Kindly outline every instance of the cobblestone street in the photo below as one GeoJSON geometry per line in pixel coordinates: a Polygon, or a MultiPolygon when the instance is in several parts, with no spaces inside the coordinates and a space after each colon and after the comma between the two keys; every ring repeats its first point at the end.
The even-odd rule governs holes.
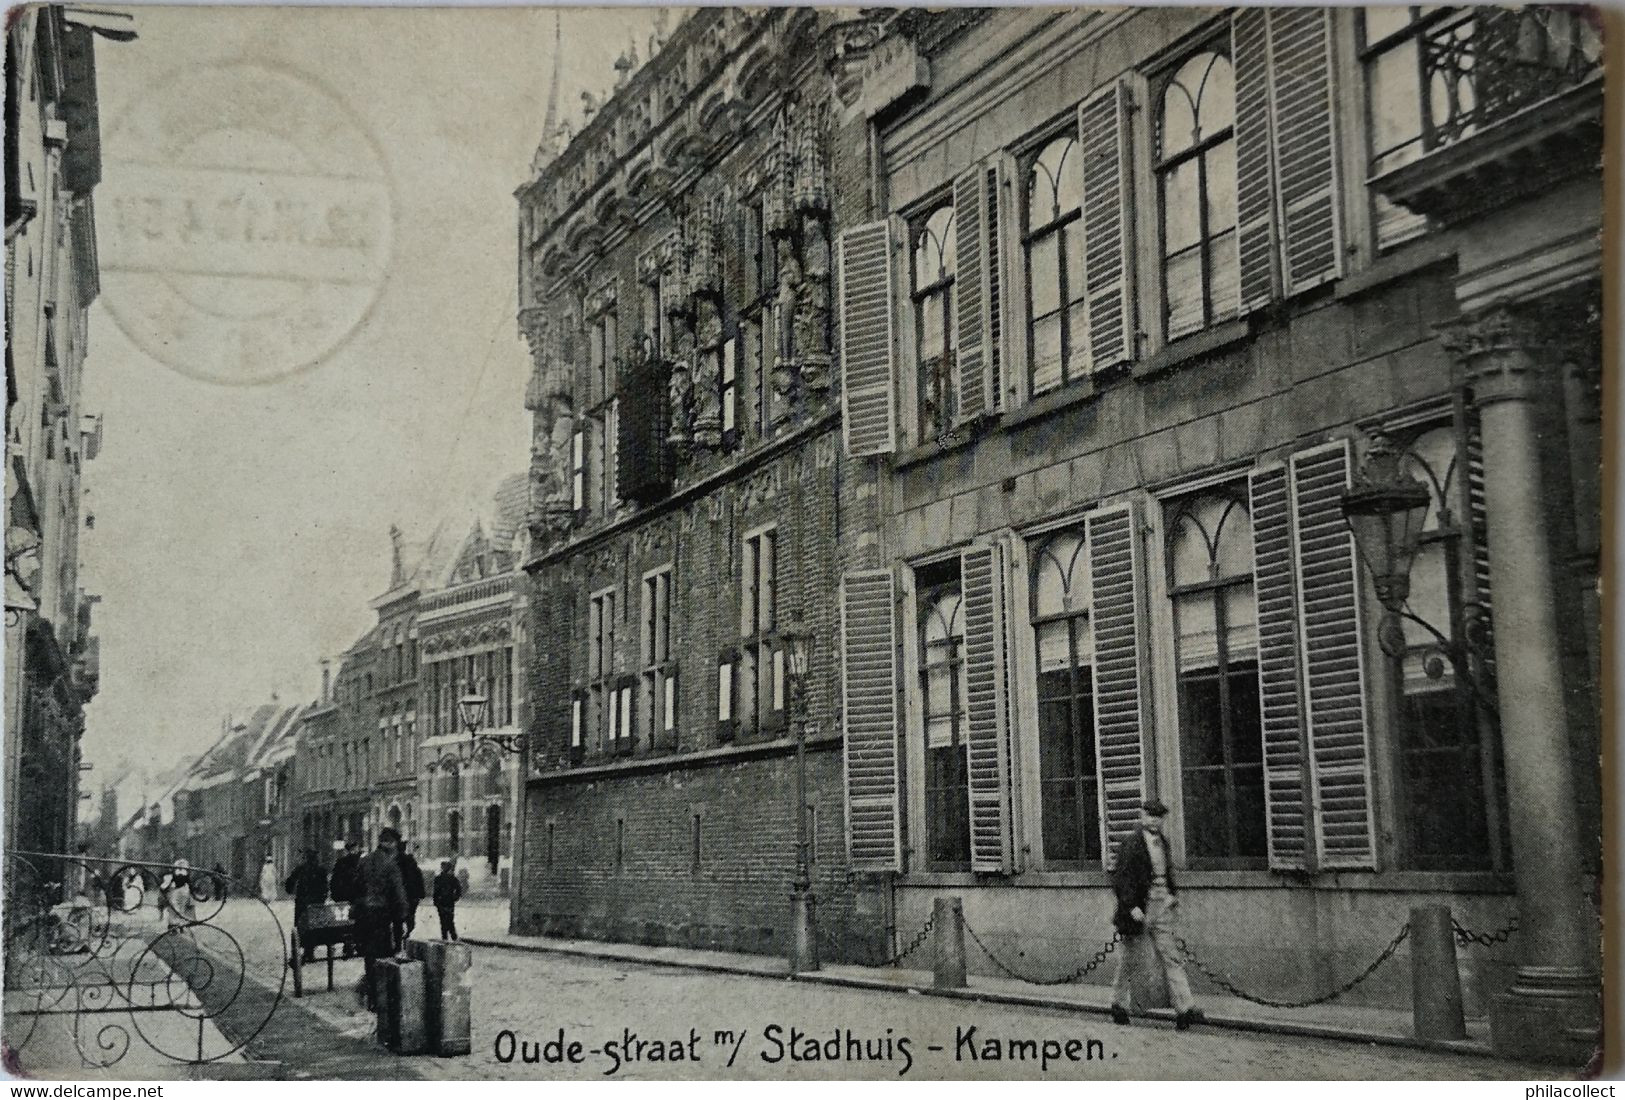
{"type": "MultiPolygon", "coordinates": [[[[462,1058],[413,1057],[408,1073],[431,1079],[892,1079],[1320,1079],[1524,1079],[1557,1077],[1550,1069],[1476,1057],[1202,1028],[1179,1034],[1167,1024],[1138,1020],[1130,1027],[1115,1027],[1103,1016],[890,993],[477,946],[474,950],[474,1053],[462,1058]]],[[[308,996],[290,1005],[344,1037],[344,1077],[399,1076],[400,1060],[366,1041],[374,1025],[353,996],[361,965],[354,959],[337,966],[335,992],[325,992],[325,967],[306,970],[308,996]]],[[[252,1051],[256,1058],[284,1061],[295,1072],[305,1055],[289,1041],[298,1033],[282,1027],[252,1051]]],[[[470,906],[465,918],[472,930],[499,923],[500,911],[470,906]]],[[[252,956],[264,974],[275,964],[273,945],[261,942],[252,956]]]]}

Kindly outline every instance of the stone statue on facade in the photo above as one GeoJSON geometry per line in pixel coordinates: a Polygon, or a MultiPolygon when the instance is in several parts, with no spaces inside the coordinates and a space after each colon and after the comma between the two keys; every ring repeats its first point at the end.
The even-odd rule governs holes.
{"type": "Polygon", "coordinates": [[[683,447],[691,443],[694,411],[692,407],[693,381],[689,364],[682,361],[674,361],[669,364],[668,393],[670,408],[670,427],[667,440],[675,447],[683,447]]]}
{"type": "Polygon", "coordinates": [[[788,402],[794,390],[798,370],[796,324],[797,311],[803,291],[803,279],[801,265],[791,249],[786,249],[775,304],[775,343],[771,382],[774,393],[783,402],[788,402]]]}
{"type": "Polygon", "coordinates": [[[826,231],[821,219],[807,215],[803,218],[806,266],[795,304],[792,325],[796,364],[804,392],[821,392],[827,390],[830,384],[831,355],[829,345],[830,298],[830,251],[826,231]]]}

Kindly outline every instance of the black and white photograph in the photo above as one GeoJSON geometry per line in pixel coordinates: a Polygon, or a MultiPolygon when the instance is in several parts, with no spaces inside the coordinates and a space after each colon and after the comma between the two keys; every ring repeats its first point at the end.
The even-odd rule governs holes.
{"type": "Polygon", "coordinates": [[[1617,248],[1605,248],[1604,45],[1618,19],[1593,7],[590,7],[128,6],[85,2],[10,7],[5,24],[5,572],[2,1072],[15,1082],[161,1082],[457,1082],[1526,1081],[1526,1098],[1613,1096],[1604,1026],[1607,788],[1612,462],[1617,248]]]}

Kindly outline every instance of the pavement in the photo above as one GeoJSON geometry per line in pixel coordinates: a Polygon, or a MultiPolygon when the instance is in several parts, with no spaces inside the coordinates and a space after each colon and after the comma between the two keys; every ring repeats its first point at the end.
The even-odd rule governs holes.
{"type": "MultiPolygon", "coordinates": [[[[1041,985],[1000,977],[970,974],[965,989],[937,989],[931,969],[826,964],[819,971],[791,974],[786,959],[754,954],[509,934],[507,905],[479,904],[459,908],[458,924],[470,944],[767,978],[992,1003],[1018,1005],[1109,1016],[1111,993],[1109,982],[1117,964],[1111,959],[1099,969],[1104,982],[1041,985]]],[[[1372,1006],[1330,1003],[1306,1008],[1280,1008],[1256,1004],[1239,997],[1202,992],[1200,1000],[1208,1026],[1239,1031],[1405,1047],[1490,1058],[1487,1020],[1466,1020],[1467,1039],[1458,1041],[1419,1039],[1414,1034],[1412,1012],[1372,1006]]],[[[1137,1013],[1149,1021],[1173,1022],[1172,1009],[1153,1008],[1137,1013]]],[[[929,960],[930,948],[926,944],[914,957],[929,960]]]]}
{"type": "MultiPolygon", "coordinates": [[[[264,1027],[245,1044],[243,1064],[195,1071],[177,1067],[173,1076],[258,1077],[279,1079],[576,1080],[1122,1079],[1558,1080],[1575,1076],[1560,1069],[1496,1060],[1479,1041],[1426,1050],[1405,1043],[1393,1012],[1329,1007],[1279,1020],[1204,996],[1211,1023],[1177,1033],[1164,1013],[1153,1012],[1123,1028],[1109,1023],[1105,986],[1029,987],[974,975],[967,991],[932,991],[929,972],[841,966],[792,977],[781,959],[731,953],[506,936],[506,906],[474,902],[458,908],[473,954],[473,1052],[464,1057],[398,1057],[376,1044],[374,1021],[354,999],[361,961],[339,962],[333,992],[325,989],[325,967],[307,971],[306,996],[292,999],[290,985],[264,1027]]],[[[281,944],[275,937],[243,934],[245,971],[268,1004],[281,980],[281,944]]],[[[241,1012],[249,1022],[264,1019],[263,1005],[247,998],[241,1012]]],[[[236,1028],[229,1015],[217,1021],[229,1036],[236,1028]]]]}

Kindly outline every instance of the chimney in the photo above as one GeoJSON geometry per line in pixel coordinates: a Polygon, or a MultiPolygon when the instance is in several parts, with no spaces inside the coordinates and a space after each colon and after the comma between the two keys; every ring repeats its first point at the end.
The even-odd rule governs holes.
{"type": "Polygon", "coordinates": [[[324,659],[320,662],[322,679],[321,684],[321,702],[325,704],[331,701],[330,693],[331,689],[331,663],[328,659],[324,659]]]}

